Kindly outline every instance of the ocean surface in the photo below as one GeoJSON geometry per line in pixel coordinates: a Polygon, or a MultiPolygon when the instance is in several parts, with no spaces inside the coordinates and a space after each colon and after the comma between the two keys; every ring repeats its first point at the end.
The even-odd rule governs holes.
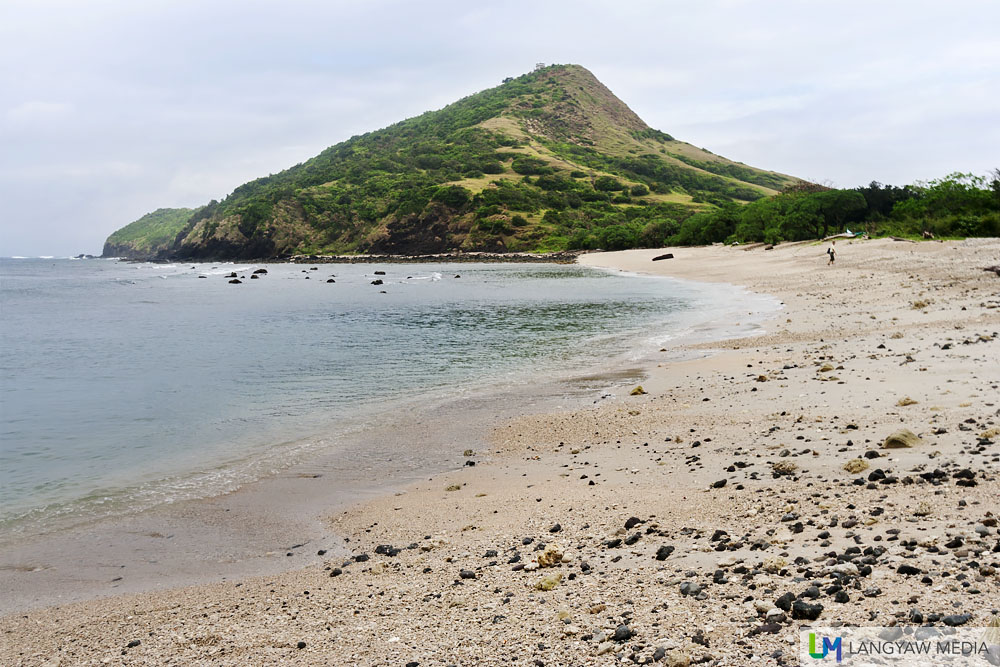
{"type": "Polygon", "coordinates": [[[566,265],[514,264],[295,265],[291,264],[150,264],[98,259],[2,258],[0,270],[0,538],[30,535],[160,504],[225,492],[343,443],[366,428],[401,414],[417,414],[461,397],[521,396],[528,407],[540,383],[583,399],[599,398],[607,386],[573,381],[650,360],[661,348],[678,342],[745,334],[779,306],[771,299],[725,285],[708,285],[566,265]],[[231,271],[242,277],[242,285],[228,283],[231,271]],[[255,268],[266,268],[268,274],[250,280],[255,268]]]}

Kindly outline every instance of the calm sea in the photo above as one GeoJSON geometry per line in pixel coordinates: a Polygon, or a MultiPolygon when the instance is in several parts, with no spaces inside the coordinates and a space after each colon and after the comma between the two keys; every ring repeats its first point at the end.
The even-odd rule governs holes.
{"type": "Polygon", "coordinates": [[[712,286],[570,266],[530,264],[311,265],[152,264],[97,260],[18,258],[0,260],[0,532],[9,536],[172,501],[222,492],[281,468],[386,415],[418,410],[454,395],[511,390],[638,362],[675,340],[744,332],[777,304],[728,286],[712,286]],[[251,281],[251,271],[261,266],[269,273],[251,281]],[[228,282],[231,271],[244,278],[239,286],[228,282]]]}

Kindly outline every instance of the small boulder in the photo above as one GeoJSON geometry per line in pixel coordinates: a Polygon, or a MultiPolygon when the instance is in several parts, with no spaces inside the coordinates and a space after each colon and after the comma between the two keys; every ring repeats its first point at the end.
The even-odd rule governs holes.
{"type": "Polygon", "coordinates": [[[848,460],[843,466],[843,470],[851,474],[857,474],[869,468],[869,464],[865,459],[859,458],[848,460]]]}
{"type": "Polygon", "coordinates": [[[656,560],[661,561],[665,560],[675,549],[675,547],[668,545],[663,545],[658,548],[655,556],[656,560]]]}
{"type": "Polygon", "coordinates": [[[823,604],[814,604],[808,603],[803,600],[796,600],[791,604],[792,619],[816,620],[820,615],[823,609],[823,604]]]}
{"type": "Polygon", "coordinates": [[[628,625],[622,624],[617,627],[613,636],[613,640],[617,642],[624,642],[630,639],[634,634],[633,630],[628,625]]]}
{"type": "Polygon", "coordinates": [[[922,439],[910,430],[905,428],[896,431],[886,438],[882,446],[884,449],[907,448],[911,448],[922,443],[922,439]]]}

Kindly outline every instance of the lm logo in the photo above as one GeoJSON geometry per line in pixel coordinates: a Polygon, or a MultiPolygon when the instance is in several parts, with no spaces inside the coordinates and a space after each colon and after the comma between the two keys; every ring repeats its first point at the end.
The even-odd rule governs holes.
{"type": "Polygon", "coordinates": [[[842,661],[842,638],[838,637],[832,640],[829,638],[822,638],[821,647],[819,653],[817,650],[817,638],[815,633],[809,633],[809,655],[815,659],[825,659],[830,652],[835,652],[835,658],[838,663],[842,661]]]}

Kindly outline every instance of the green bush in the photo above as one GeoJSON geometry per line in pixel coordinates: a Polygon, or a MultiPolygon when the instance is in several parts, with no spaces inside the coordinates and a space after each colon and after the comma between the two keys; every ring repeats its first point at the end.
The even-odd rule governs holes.
{"type": "Polygon", "coordinates": [[[611,225],[600,230],[598,237],[603,248],[607,250],[621,250],[634,247],[638,244],[638,238],[635,229],[630,226],[624,225],[611,225]]]}
{"type": "Polygon", "coordinates": [[[594,189],[605,192],[622,191],[625,187],[616,179],[609,176],[601,176],[596,179],[594,183],[594,189]]]}
{"type": "Polygon", "coordinates": [[[631,188],[630,192],[632,196],[645,196],[649,194],[649,188],[643,184],[638,184],[631,188]]]}
{"type": "Polygon", "coordinates": [[[514,159],[512,163],[512,168],[516,173],[524,175],[535,175],[548,174],[554,171],[546,165],[545,161],[538,158],[527,156],[521,156],[514,159]]]}
{"type": "Polygon", "coordinates": [[[440,202],[452,208],[461,208],[471,200],[471,193],[466,189],[460,186],[453,185],[438,188],[434,194],[433,200],[440,202]]]}
{"type": "Polygon", "coordinates": [[[492,161],[486,161],[480,165],[481,171],[486,174],[500,174],[504,172],[504,167],[500,162],[492,161]]]}

